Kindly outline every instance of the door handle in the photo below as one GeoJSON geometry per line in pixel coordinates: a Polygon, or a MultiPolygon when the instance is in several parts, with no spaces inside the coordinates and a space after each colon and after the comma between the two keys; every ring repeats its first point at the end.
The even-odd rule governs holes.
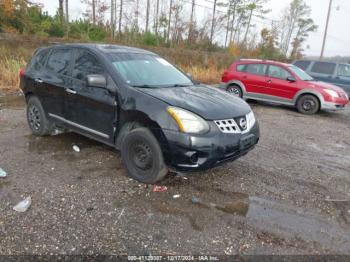
{"type": "Polygon", "coordinates": [[[43,83],[43,80],[41,78],[37,78],[36,77],[35,82],[39,83],[43,83]]]}
{"type": "Polygon", "coordinates": [[[69,88],[68,88],[66,89],[65,89],[67,93],[74,94],[78,93],[74,90],[69,88]]]}
{"type": "Polygon", "coordinates": [[[272,80],[268,80],[265,82],[269,83],[272,83],[272,80]]]}

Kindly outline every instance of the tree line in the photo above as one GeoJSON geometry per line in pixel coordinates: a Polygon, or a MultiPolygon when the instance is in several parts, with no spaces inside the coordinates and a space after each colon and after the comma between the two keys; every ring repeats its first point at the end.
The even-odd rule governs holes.
{"type": "Polygon", "coordinates": [[[196,49],[213,50],[225,49],[235,56],[252,56],[269,59],[277,59],[296,58],[302,56],[303,48],[310,32],[315,32],[317,28],[310,16],[311,10],[304,0],[291,0],[290,4],[285,7],[280,18],[276,20],[269,19],[270,10],[265,7],[269,0],[81,0],[82,4],[86,7],[80,19],[71,19],[69,15],[69,0],[58,0],[58,8],[56,14],[52,16],[45,12],[42,5],[28,0],[0,0],[0,31],[27,34],[33,34],[41,36],[64,37],[89,41],[115,41],[126,44],[161,46],[178,46],[196,49]]]}

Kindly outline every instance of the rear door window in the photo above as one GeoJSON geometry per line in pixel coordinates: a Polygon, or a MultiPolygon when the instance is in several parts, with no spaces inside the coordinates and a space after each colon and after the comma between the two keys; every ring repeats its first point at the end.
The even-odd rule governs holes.
{"type": "Polygon", "coordinates": [[[302,61],[297,61],[293,64],[296,66],[304,70],[305,72],[311,63],[311,61],[304,61],[300,60],[302,61]]]}
{"type": "Polygon", "coordinates": [[[288,71],[281,67],[279,66],[271,65],[269,66],[268,75],[269,77],[281,79],[285,80],[289,77],[293,77],[292,76],[288,71]]]}
{"type": "Polygon", "coordinates": [[[345,65],[341,64],[338,66],[337,75],[343,77],[349,77],[350,79],[350,65],[345,65]]]}
{"type": "Polygon", "coordinates": [[[68,49],[54,49],[51,53],[48,59],[47,64],[47,68],[52,71],[59,74],[67,75],[69,74],[69,70],[70,60],[72,56],[72,50],[68,49]]]}
{"type": "Polygon", "coordinates": [[[316,73],[328,75],[333,75],[333,74],[335,70],[336,65],[335,63],[325,62],[315,62],[311,70],[311,72],[316,73]]]}
{"type": "Polygon", "coordinates": [[[80,80],[84,80],[88,74],[103,74],[104,72],[103,66],[101,64],[95,56],[89,52],[84,50],[79,50],[77,55],[75,61],[73,69],[73,77],[80,80]]]}
{"type": "Polygon", "coordinates": [[[265,76],[266,72],[267,66],[266,64],[248,64],[246,67],[245,71],[248,73],[252,74],[257,75],[265,76]]]}

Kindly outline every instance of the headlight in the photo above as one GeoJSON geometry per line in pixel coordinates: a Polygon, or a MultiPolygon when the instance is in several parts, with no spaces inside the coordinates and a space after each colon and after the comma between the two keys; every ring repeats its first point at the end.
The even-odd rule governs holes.
{"type": "Polygon", "coordinates": [[[339,95],[336,91],[328,89],[324,89],[324,90],[329,96],[334,97],[339,97],[339,95]]]}
{"type": "Polygon", "coordinates": [[[247,123],[247,129],[250,130],[254,125],[256,121],[255,118],[253,111],[252,111],[246,115],[247,123]]]}
{"type": "Polygon", "coordinates": [[[193,113],[183,109],[175,107],[168,107],[167,110],[168,112],[176,122],[181,132],[188,133],[204,133],[208,131],[209,130],[209,126],[207,122],[205,120],[193,113]]]}

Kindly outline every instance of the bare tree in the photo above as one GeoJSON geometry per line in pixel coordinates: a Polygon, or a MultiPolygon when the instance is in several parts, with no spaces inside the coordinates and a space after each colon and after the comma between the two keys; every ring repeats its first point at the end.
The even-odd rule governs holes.
{"type": "Polygon", "coordinates": [[[119,15],[119,24],[118,28],[119,34],[120,36],[122,32],[122,23],[123,7],[123,0],[120,0],[120,7],[119,12],[120,10],[119,15]]]}
{"type": "Polygon", "coordinates": [[[149,30],[149,23],[150,7],[150,0],[147,0],[146,13],[146,26],[145,31],[148,32],[149,30]]]}
{"type": "Polygon", "coordinates": [[[67,23],[69,23],[69,10],[68,5],[69,7],[68,2],[68,0],[65,0],[65,18],[67,23]]]}
{"type": "Polygon", "coordinates": [[[232,6],[232,2],[230,0],[228,4],[227,15],[227,23],[226,28],[225,41],[224,46],[226,49],[227,45],[227,43],[230,27],[228,26],[230,26],[231,10],[232,6]]]}
{"type": "Polygon", "coordinates": [[[215,18],[216,10],[217,0],[214,0],[213,7],[213,11],[212,22],[211,27],[210,40],[210,44],[212,44],[213,40],[214,30],[215,18]]]}
{"type": "Polygon", "coordinates": [[[96,22],[96,0],[92,0],[92,15],[93,23],[95,26],[96,22]]]}
{"type": "Polygon", "coordinates": [[[60,21],[62,24],[64,19],[63,2],[64,0],[59,0],[59,8],[58,10],[60,21]]]}
{"type": "Polygon", "coordinates": [[[193,41],[193,37],[194,23],[194,15],[195,7],[196,3],[195,0],[192,0],[191,11],[190,21],[189,25],[188,40],[191,43],[193,41]]]}
{"type": "Polygon", "coordinates": [[[114,19],[115,13],[115,7],[116,3],[115,0],[111,0],[111,5],[110,9],[111,13],[110,23],[111,29],[111,38],[114,39],[115,35],[115,17],[114,19]]]}
{"type": "Polygon", "coordinates": [[[140,4],[139,0],[136,0],[136,3],[134,15],[134,26],[133,24],[134,30],[138,32],[139,30],[139,12],[140,4]]]}
{"type": "Polygon", "coordinates": [[[66,32],[66,36],[68,39],[69,31],[69,9],[68,0],[65,0],[65,22],[66,32]]]}
{"type": "Polygon", "coordinates": [[[169,44],[170,40],[170,36],[171,22],[172,12],[173,4],[173,0],[170,0],[169,12],[168,19],[168,24],[167,37],[167,41],[169,44]]]}
{"type": "Polygon", "coordinates": [[[157,0],[156,3],[155,17],[155,21],[154,25],[155,31],[156,36],[158,36],[158,32],[159,16],[159,0],[157,0]]]}

